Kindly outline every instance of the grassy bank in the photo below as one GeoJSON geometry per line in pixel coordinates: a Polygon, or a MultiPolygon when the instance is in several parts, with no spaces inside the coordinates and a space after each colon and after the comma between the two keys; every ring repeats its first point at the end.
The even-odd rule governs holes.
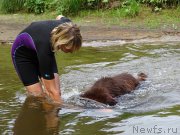
{"type": "Polygon", "coordinates": [[[153,13],[151,12],[151,8],[145,7],[143,7],[139,10],[141,10],[140,14],[138,16],[131,18],[133,17],[125,17],[125,16],[121,11],[120,9],[108,10],[102,11],[104,10],[94,11],[85,11],[80,12],[79,16],[72,18],[76,21],[83,24],[94,25],[99,24],[106,25],[110,26],[115,25],[123,27],[127,27],[144,28],[154,29],[156,28],[169,27],[174,29],[178,29],[179,26],[180,28],[180,8],[174,9],[166,9],[158,13],[153,13]]]}
{"type": "MultiPolygon", "coordinates": [[[[145,7],[141,7],[141,11],[139,15],[135,17],[126,17],[121,11],[121,9],[103,10],[97,10],[91,11],[93,10],[87,11],[82,11],[76,16],[67,16],[70,18],[76,23],[81,24],[79,25],[98,26],[114,26],[127,27],[127,28],[131,27],[135,28],[158,29],[156,28],[164,29],[168,29],[179,30],[180,28],[180,8],[172,9],[165,9],[160,12],[156,13],[151,13],[151,8],[145,7]]],[[[0,14],[0,18],[1,22],[5,21],[6,22],[8,21],[18,23],[29,23],[33,21],[44,20],[51,19],[55,18],[57,14],[54,12],[46,12],[46,13],[38,15],[32,14],[19,13],[15,14],[0,14]]]]}

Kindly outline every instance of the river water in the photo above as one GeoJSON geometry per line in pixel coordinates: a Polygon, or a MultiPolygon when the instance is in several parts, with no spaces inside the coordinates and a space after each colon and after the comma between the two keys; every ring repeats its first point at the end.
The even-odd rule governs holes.
{"type": "Polygon", "coordinates": [[[9,135],[13,134],[20,135],[53,135],[57,134],[66,135],[146,135],[152,135],[156,134],[163,135],[180,135],[180,42],[164,43],[149,43],[145,44],[141,43],[125,44],[119,44],[115,43],[110,45],[104,45],[97,47],[99,42],[93,42],[89,47],[87,44],[78,53],[72,54],[56,54],[60,74],[62,97],[64,101],[64,105],[59,112],[47,103],[45,105],[41,99],[36,99],[32,97],[26,98],[26,92],[23,86],[19,80],[13,68],[10,57],[10,46],[0,46],[0,74],[0,134],[5,135],[9,135]],[[147,80],[140,85],[136,90],[129,94],[124,95],[118,98],[118,104],[113,107],[107,106],[79,98],[78,95],[89,87],[98,79],[105,76],[112,76],[123,72],[127,72],[132,74],[135,76],[140,72],[145,72],[148,76],[147,80]]]}

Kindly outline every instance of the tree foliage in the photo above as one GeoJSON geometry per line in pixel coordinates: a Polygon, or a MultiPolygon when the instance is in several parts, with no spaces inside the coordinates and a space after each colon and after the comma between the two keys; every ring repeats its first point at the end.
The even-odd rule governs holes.
{"type": "Polygon", "coordinates": [[[180,0],[0,0],[1,7],[1,11],[3,11],[7,13],[13,13],[19,11],[29,12],[37,14],[43,13],[47,10],[48,11],[56,11],[58,15],[59,14],[70,15],[77,15],[79,11],[84,10],[96,10],[103,9],[101,10],[116,8],[122,8],[125,13],[129,16],[135,17],[134,16],[138,15],[140,7],[140,4],[144,4],[148,6],[152,7],[152,11],[159,11],[165,8],[175,8],[180,5],[180,0]]]}
{"type": "Polygon", "coordinates": [[[45,0],[26,0],[24,4],[25,8],[26,6],[27,12],[32,12],[36,14],[44,13],[45,11],[45,0]]]}
{"type": "Polygon", "coordinates": [[[152,11],[159,11],[165,8],[173,8],[178,6],[179,4],[180,6],[180,0],[140,0],[138,1],[151,7],[152,7],[152,11]]]}
{"type": "Polygon", "coordinates": [[[24,4],[26,0],[1,0],[0,5],[1,3],[1,10],[7,13],[12,13],[23,9],[24,4]]]}

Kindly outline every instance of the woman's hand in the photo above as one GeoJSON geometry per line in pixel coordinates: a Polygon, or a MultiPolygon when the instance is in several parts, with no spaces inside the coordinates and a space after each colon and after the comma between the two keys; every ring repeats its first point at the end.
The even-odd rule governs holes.
{"type": "Polygon", "coordinates": [[[54,100],[52,101],[56,104],[62,104],[62,98],[61,100],[60,90],[56,81],[56,79],[48,80],[41,78],[42,81],[44,86],[45,93],[44,94],[48,96],[51,100],[54,100]]]}

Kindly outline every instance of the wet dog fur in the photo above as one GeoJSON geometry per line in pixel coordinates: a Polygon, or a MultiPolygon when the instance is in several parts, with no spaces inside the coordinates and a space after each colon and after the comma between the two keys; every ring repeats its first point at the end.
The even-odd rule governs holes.
{"type": "Polygon", "coordinates": [[[125,73],[124,73],[111,77],[104,77],[96,81],[91,88],[86,91],[82,94],[80,96],[84,98],[88,98],[94,100],[108,105],[113,106],[117,104],[117,102],[115,99],[115,97],[118,97],[125,94],[129,93],[134,90],[136,89],[136,88],[140,83],[140,81],[145,81],[147,77],[147,75],[143,73],[139,73],[137,78],[133,77],[131,74],[125,73]]]}

